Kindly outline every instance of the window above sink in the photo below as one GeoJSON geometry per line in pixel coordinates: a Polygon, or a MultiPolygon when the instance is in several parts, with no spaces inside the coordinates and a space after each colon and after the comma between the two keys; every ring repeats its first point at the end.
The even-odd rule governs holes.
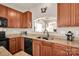
{"type": "Polygon", "coordinates": [[[45,25],[46,27],[46,28],[48,31],[49,32],[54,32],[55,29],[57,29],[57,25],[56,18],[50,17],[52,18],[48,17],[47,18],[45,17],[41,17],[43,18],[38,18],[35,20],[34,21],[34,28],[35,32],[44,32],[45,28],[45,25]],[[47,25],[44,24],[46,23],[47,25]]]}

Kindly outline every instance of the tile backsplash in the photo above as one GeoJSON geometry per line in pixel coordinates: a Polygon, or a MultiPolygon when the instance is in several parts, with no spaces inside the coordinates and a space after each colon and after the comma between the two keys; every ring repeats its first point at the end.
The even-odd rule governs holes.
{"type": "Polygon", "coordinates": [[[11,34],[20,34],[21,32],[26,31],[26,29],[16,28],[0,28],[1,30],[6,32],[6,35],[11,34]]]}
{"type": "MultiPolygon", "coordinates": [[[[74,36],[78,37],[79,35],[79,27],[63,27],[61,28],[57,28],[57,32],[55,33],[49,33],[52,35],[53,34],[57,34],[62,36],[66,36],[65,35],[68,31],[72,31],[74,34],[74,36]]],[[[31,29],[27,29],[17,28],[0,28],[1,31],[5,31],[7,36],[7,34],[18,34],[24,31],[27,31],[29,33],[33,33],[38,34],[31,29]]]]}
{"type": "Polygon", "coordinates": [[[57,31],[58,33],[64,36],[68,31],[72,31],[72,33],[75,34],[73,35],[78,37],[79,35],[79,27],[61,27],[63,28],[58,28],[57,31]]]}

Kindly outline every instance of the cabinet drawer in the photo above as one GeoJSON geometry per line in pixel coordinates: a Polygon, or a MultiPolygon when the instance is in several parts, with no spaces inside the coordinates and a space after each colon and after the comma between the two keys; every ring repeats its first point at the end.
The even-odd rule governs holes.
{"type": "Polygon", "coordinates": [[[33,40],[33,43],[36,44],[41,44],[41,41],[37,40],[33,40]]]}
{"type": "Polygon", "coordinates": [[[44,41],[42,41],[42,45],[47,46],[52,46],[52,43],[44,41]]]}
{"type": "Polygon", "coordinates": [[[55,43],[54,42],[53,48],[60,49],[58,50],[63,50],[67,51],[68,50],[68,46],[55,43]]]}

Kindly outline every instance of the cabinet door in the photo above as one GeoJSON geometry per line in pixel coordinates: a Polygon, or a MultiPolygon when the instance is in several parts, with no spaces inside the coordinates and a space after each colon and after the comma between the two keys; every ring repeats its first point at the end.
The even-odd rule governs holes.
{"type": "Polygon", "coordinates": [[[12,9],[8,8],[8,27],[12,27],[10,28],[15,27],[16,27],[17,22],[15,22],[16,18],[16,12],[12,9]]]}
{"type": "Polygon", "coordinates": [[[52,56],[52,50],[53,52],[52,47],[52,43],[46,42],[42,42],[41,49],[41,56],[52,56]]]}
{"type": "Polygon", "coordinates": [[[16,51],[24,50],[24,38],[22,37],[17,37],[16,40],[16,51]]]}
{"type": "Polygon", "coordinates": [[[16,48],[16,52],[20,51],[21,49],[21,39],[22,38],[19,37],[15,38],[16,42],[15,46],[16,48]]]}
{"type": "Polygon", "coordinates": [[[3,17],[7,17],[7,8],[5,6],[1,5],[0,6],[0,16],[3,17]]]}
{"type": "MultiPolygon", "coordinates": [[[[13,54],[21,50],[23,50],[22,44],[24,46],[22,43],[22,39],[24,38],[18,37],[14,38],[10,38],[9,41],[9,51],[13,54]]],[[[23,41],[24,41],[24,40],[23,39],[23,41]]]]}
{"type": "Polygon", "coordinates": [[[75,3],[72,3],[70,4],[71,8],[71,17],[70,15],[71,19],[71,26],[75,26],[76,22],[75,24],[75,3]]]}
{"type": "Polygon", "coordinates": [[[31,28],[32,26],[32,12],[28,11],[27,12],[27,18],[26,16],[27,20],[27,28],[31,28]]]}
{"type": "Polygon", "coordinates": [[[20,42],[21,46],[21,50],[25,51],[24,50],[24,37],[20,37],[21,39],[21,44],[20,42]]]}
{"type": "Polygon", "coordinates": [[[15,38],[11,38],[10,40],[9,38],[9,50],[13,55],[16,51],[14,50],[16,49],[15,44],[16,43],[15,38]]]}
{"type": "Polygon", "coordinates": [[[20,23],[20,27],[23,28],[24,28],[24,13],[22,13],[21,16],[20,23]]]}
{"type": "Polygon", "coordinates": [[[73,9],[71,9],[75,11],[73,11],[74,15],[71,17],[75,17],[72,19],[74,19],[73,21],[75,24],[75,26],[79,26],[79,3],[76,3],[72,5],[73,9]]]}
{"type": "Polygon", "coordinates": [[[22,13],[21,12],[16,11],[16,19],[15,19],[15,23],[14,23],[16,28],[21,28],[22,26],[21,26],[21,22],[23,22],[21,21],[22,20],[22,13]],[[15,23],[16,23],[16,24],[15,23]]]}
{"type": "Polygon", "coordinates": [[[41,46],[41,41],[33,40],[33,45],[32,43],[33,47],[32,45],[33,49],[33,56],[40,56],[40,52],[41,48],[40,50],[41,46]]]}
{"type": "Polygon", "coordinates": [[[54,43],[56,44],[53,44],[53,56],[68,56],[67,46],[62,45],[58,44],[54,43]]]}
{"type": "Polygon", "coordinates": [[[60,27],[65,27],[70,26],[70,4],[68,3],[59,3],[57,6],[57,26],[60,27]]]}
{"type": "Polygon", "coordinates": [[[71,55],[74,56],[79,56],[79,48],[72,47],[71,50],[71,55]]]}
{"type": "Polygon", "coordinates": [[[22,16],[23,21],[22,22],[22,27],[25,28],[27,27],[27,22],[26,15],[27,17],[26,13],[23,13],[22,16]]]}
{"type": "Polygon", "coordinates": [[[28,11],[24,13],[23,14],[23,27],[26,28],[31,28],[32,26],[32,12],[28,11]]]}

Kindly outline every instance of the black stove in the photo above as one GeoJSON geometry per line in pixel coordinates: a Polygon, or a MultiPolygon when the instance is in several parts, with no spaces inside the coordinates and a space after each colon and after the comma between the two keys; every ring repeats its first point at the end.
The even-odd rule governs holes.
{"type": "Polygon", "coordinates": [[[9,45],[8,38],[6,38],[5,33],[5,31],[0,31],[0,46],[2,46],[6,48],[8,50],[9,49],[9,45]]]}

